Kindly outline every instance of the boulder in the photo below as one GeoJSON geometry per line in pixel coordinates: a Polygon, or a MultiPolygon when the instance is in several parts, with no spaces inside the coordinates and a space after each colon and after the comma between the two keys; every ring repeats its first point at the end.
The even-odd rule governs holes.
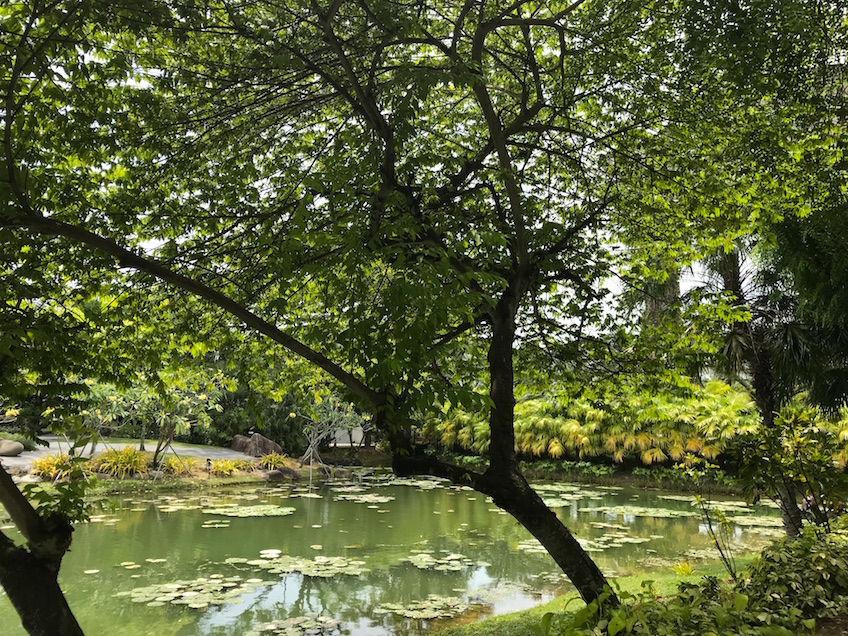
{"type": "Polygon", "coordinates": [[[333,469],[333,477],[337,479],[341,479],[348,480],[353,478],[353,472],[346,468],[341,467],[337,467],[333,469]]]}
{"type": "Polygon", "coordinates": [[[24,451],[24,446],[20,442],[2,439],[0,442],[0,456],[11,457],[17,456],[24,451]]]}
{"type": "Polygon", "coordinates": [[[268,472],[266,476],[269,481],[274,482],[285,481],[288,477],[294,481],[301,479],[298,471],[289,467],[284,467],[284,466],[268,472]]]}
{"type": "Polygon", "coordinates": [[[242,435],[234,435],[231,445],[232,450],[243,453],[246,452],[247,446],[250,441],[249,437],[242,435]]]}
{"type": "Polygon", "coordinates": [[[282,454],[282,447],[275,442],[255,432],[250,438],[248,444],[243,452],[254,457],[259,457],[270,454],[282,454]]]}

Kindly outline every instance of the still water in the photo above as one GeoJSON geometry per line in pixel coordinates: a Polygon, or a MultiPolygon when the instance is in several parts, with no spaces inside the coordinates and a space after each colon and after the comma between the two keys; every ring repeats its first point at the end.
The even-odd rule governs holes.
{"type": "MultiPolygon", "coordinates": [[[[415,635],[447,625],[532,606],[570,589],[552,561],[524,529],[480,494],[435,480],[395,480],[388,476],[367,475],[358,482],[331,483],[314,488],[261,485],[157,496],[119,497],[98,502],[92,522],[77,526],[72,549],[63,562],[60,581],[85,632],[93,636],[119,633],[125,636],[193,636],[267,634],[348,634],[352,636],[415,635]]],[[[606,487],[548,483],[535,485],[610,577],[668,568],[679,562],[715,558],[704,523],[688,496],[606,487]]],[[[731,536],[737,553],[760,547],[780,530],[775,511],[724,499],[715,503],[734,521],[731,536]]],[[[5,636],[25,636],[8,601],[0,591],[0,632],[5,636]]]]}

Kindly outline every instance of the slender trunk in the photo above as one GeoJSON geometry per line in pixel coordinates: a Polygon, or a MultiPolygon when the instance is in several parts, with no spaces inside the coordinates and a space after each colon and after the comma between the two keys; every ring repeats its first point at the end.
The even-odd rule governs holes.
{"type": "Polygon", "coordinates": [[[83,632],[70,609],[57,580],[57,573],[45,565],[42,561],[26,550],[3,540],[0,550],[0,582],[21,620],[22,625],[30,636],[83,636],[83,632]]]}
{"type": "Polygon", "coordinates": [[[158,468],[159,457],[160,453],[164,453],[165,450],[172,441],[175,435],[175,425],[168,425],[167,427],[163,428],[153,456],[152,463],[154,470],[158,468]]]}
{"type": "MultiPolygon", "coordinates": [[[[764,429],[772,429],[775,424],[775,416],[778,409],[778,398],[771,368],[771,360],[767,351],[760,344],[755,333],[751,333],[752,348],[753,352],[749,363],[751,371],[754,399],[760,411],[764,429]]],[[[797,487],[790,479],[782,478],[776,485],[775,489],[777,501],[786,535],[790,537],[798,536],[802,525],[803,514],[798,504],[796,495],[797,487]]]]}
{"type": "MultiPolygon", "coordinates": [[[[490,465],[481,482],[481,487],[492,497],[495,504],[512,515],[539,541],[575,586],[585,601],[590,602],[600,596],[608,585],[604,575],[567,528],[529,485],[519,469],[515,452],[514,411],[514,381],[513,348],[515,333],[515,319],[520,293],[509,288],[493,312],[491,323],[492,335],[488,356],[491,401],[490,420],[491,439],[489,452],[490,465]]],[[[613,593],[607,602],[617,606],[618,600],[613,593]]]]}
{"type": "Polygon", "coordinates": [[[140,437],[140,441],[138,450],[142,452],[146,451],[145,446],[146,428],[146,424],[142,423],[142,425],[140,437]]]}

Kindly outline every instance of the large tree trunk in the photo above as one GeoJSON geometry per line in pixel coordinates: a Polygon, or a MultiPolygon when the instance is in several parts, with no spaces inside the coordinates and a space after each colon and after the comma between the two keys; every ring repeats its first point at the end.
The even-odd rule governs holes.
{"type": "Polygon", "coordinates": [[[57,580],[57,573],[28,551],[14,545],[4,535],[0,540],[0,582],[21,620],[22,627],[32,636],[83,636],[83,632],[70,609],[57,580]]]}
{"type": "MultiPolygon", "coordinates": [[[[602,594],[608,583],[598,567],[566,527],[530,486],[520,471],[515,452],[513,347],[515,335],[515,320],[521,292],[510,287],[504,294],[493,312],[491,321],[492,337],[487,358],[490,376],[490,396],[492,403],[490,414],[490,465],[479,485],[498,506],[512,515],[540,542],[579,591],[584,600],[590,602],[602,594]]],[[[616,596],[611,594],[609,602],[617,604],[616,596]]]]}
{"type": "Polygon", "coordinates": [[[55,514],[43,517],[38,514],[13,482],[11,477],[0,465],[0,501],[27,543],[26,548],[17,546],[4,534],[0,531],[0,583],[19,615],[23,626],[31,636],[82,636],[82,631],[72,613],[57,581],[61,561],[71,544],[72,530],[71,524],[63,515],[55,514]]]}

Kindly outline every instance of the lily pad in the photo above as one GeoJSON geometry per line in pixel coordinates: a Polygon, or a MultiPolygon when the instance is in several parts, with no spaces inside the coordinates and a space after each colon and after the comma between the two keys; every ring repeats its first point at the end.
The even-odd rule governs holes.
{"type": "Polygon", "coordinates": [[[688,517],[697,517],[701,514],[695,510],[675,510],[666,508],[646,507],[631,505],[611,505],[613,506],[583,507],[578,509],[579,512],[600,513],[604,513],[610,515],[618,515],[640,517],[665,518],[688,517]]]}
{"type": "Polygon", "coordinates": [[[323,578],[330,578],[341,575],[358,576],[367,571],[363,566],[367,563],[361,560],[342,557],[317,556],[309,559],[282,554],[273,558],[264,558],[248,560],[237,558],[227,558],[224,563],[237,566],[242,564],[265,570],[272,574],[287,575],[297,573],[310,577],[323,578]]]}
{"type": "Polygon", "coordinates": [[[249,517],[274,517],[292,515],[296,509],[292,507],[285,507],[267,504],[265,505],[235,506],[229,506],[214,508],[205,508],[201,511],[205,514],[244,518],[249,517]]]}
{"type": "Polygon", "coordinates": [[[328,616],[312,614],[311,615],[292,617],[259,625],[246,632],[244,636],[261,636],[267,634],[283,634],[287,636],[315,636],[334,633],[339,630],[340,624],[338,620],[328,616]]]}
{"type": "Polygon", "coordinates": [[[403,559],[416,567],[423,570],[430,570],[446,572],[452,572],[461,571],[470,567],[475,563],[466,556],[459,554],[450,554],[445,557],[437,558],[428,552],[419,552],[403,559]]]}
{"type": "Polygon", "coordinates": [[[231,577],[225,578],[221,575],[213,575],[188,581],[179,581],[136,588],[130,591],[116,593],[116,597],[128,597],[132,602],[150,605],[152,603],[163,604],[185,605],[194,609],[204,609],[210,605],[218,605],[236,602],[240,602],[242,595],[269,583],[256,579],[244,581],[239,577],[231,577]]]}
{"type": "Polygon", "coordinates": [[[449,618],[467,611],[468,606],[460,597],[449,597],[434,595],[429,595],[426,600],[414,601],[406,605],[387,603],[377,607],[373,610],[375,614],[393,614],[412,619],[429,620],[439,618],[449,618]]]}

